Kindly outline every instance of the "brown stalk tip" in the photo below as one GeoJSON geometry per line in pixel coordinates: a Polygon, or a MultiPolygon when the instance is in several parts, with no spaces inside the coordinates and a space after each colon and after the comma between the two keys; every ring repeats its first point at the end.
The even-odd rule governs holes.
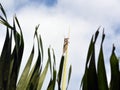
{"type": "Polygon", "coordinates": [[[69,38],[64,38],[64,42],[63,49],[63,55],[65,53],[68,47],[69,40],[68,42],[69,38]]]}

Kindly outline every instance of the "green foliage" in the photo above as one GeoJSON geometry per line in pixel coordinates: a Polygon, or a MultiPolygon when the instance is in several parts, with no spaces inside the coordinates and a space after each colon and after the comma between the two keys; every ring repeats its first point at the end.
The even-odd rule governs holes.
{"type": "Polygon", "coordinates": [[[113,45],[112,55],[111,53],[110,59],[111,75],[111,80],[109,85],[108,87],[108,83],[106,73],[104,60],[103,47],[103,42],[105,37],[104,30],[103,31],[103,32],[100,48],[99,54],[97,62],[97,69],[96,67],[95,60],[96,62],[95,57],[95,43],[99,34],[99,29],[100,29],[99,27],[95,34],[96,35],[92,37],[89,47],[87,57],[86,63],[85,70],[81,83],[81,87],[79,87],[83,90],[120,90],[120,77],[119,62],[118,58],[115,53],[115,48],[113,45]]]}
{"type": "MultiPolygon", "coordinates": [[[[42,39],[40,35],[38,35],[37,30],[38,32],[39,25],[35,27],[34,40],[36,39],[37,40],[37,44],[38,54],[37,59],[35,63],[32,68],[32,64],[34,56],[34,43],[32,50],[28,59],[25,67],[21,75],[19,81],[18,78],[19,72],[21,65],[22,58],[24,50],[24,40],[21,27],[20,26],[19,22],[16,16],[14,16],[13,21],[13,25],[10,25],[7,19],[7,16],[4,9],[0,3],[0,9],[3,15],[4,16],[0,15],[0,24],[5,26],[7,28],[6,31],[6,36],[2,51],[0,57],[0,90],[41,90],[45,80],[48,70],[49,69],[50,69],[51,77],[48,85],[47,90],[54,90],[57,80],[55,79],[60,78],[58,81],[58,87],[60,87],[60,89],[58,90],[61,90],[61,86],[60,86],[62,82],[61,82],[63,70],[62,71],[63,65],[60,65],[59,73],[58,71],[57,73],[56,66],[56,62],[54,50],[50,48],[48,48],[48,59],[46,64],[44,68],[43,67],[43,62],[44,52],[43,48],[42,39]],[[19,29],[20,33],[18,32],[17,28],[19,29]],[[14,44],[12,43],[13,41],[14,43],[14,44]],[[13,51],[12,49],[13,46],[13,51]]],[[[68,78],[68,84],[71,76],[71,66],[70,68],[68,78]]],[[[62,56],[62,62],[64,61],[63,58],[65,56],[62,56]]]]}
{"type": "MultiPolygon", "coordinates": [[[[68,87],[70,80],[72,70],[72,66],[70,66],[68,75],[67,82],[64,80],[66,85],[64,85],[63,80],[63,76],[65,80],[66,78],[66,68],[65,68],[67,64],[68,53],[67,53],[61,57],[59,68],[57,73],[56,64],[56,60],[54,50],[49,47],[48,50],[48,58],[44,68],[43,67],[43,62],[44,52],[41,35],[40,37],[37,32],[39,27],[39,25],[35,27],[34,40],[36,39],[37,40],[37,44],[38,54],[37,59],[35,63],[32,68],[32,64],[34,56],[34,43],[29,57],[27,61],[26,65],[21,75],[19,81],[18,78],[19,72],[21,65],[22,58],[24,50],[24,40],[21,27],[20,26],[19,22],[16,16],[14,16],[13,21],[13,25],[10,25],[7,19],[7,16],[4,9],[0,3],[0,9],[3,15],[4,16],[0,15],[0,24],[5,26],[6,28],[6,36],[2,50],[0,57],[0,90],[41,90],[47,75],[48,69],[50,69],[50,75],[51,75],[49,83],[46,88],[48,90],[54,90],[57,82],[57,84],[58,90],[62,90],[62,83],[64,87],[65,86],[63,89],[68,89],[68,87]],[[20,32],[18,32],[17,28],[18,28],[20,32]]],[[[103,31],[99,54],[98,57],[97,64],[96,66],[95,53],[95,48],[97,37],[98,39],[99,32],[100,26],[94,35],[92,37],[90,43],[86,60],[85,71],[81,82],[81,86],[80,89],[85,90],[120,90],[120,77],[119,62],[118,58],[115,53],[115,47],[113,44],[113,49],[110,58],[110,62],[111,76],[110,83],[108,83],[106,73],[105,65],[104,61],[103,44],[105,37],[104,31],[103,31]]]]}

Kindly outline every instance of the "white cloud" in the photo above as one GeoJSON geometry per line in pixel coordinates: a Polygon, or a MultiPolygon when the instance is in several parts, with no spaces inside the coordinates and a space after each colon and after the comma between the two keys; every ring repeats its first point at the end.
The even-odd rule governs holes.
{"type": "Polygon", "coordinates": [[[1,3],[5,8],[8,8],[13,7],[14,3],[14,0],[1,0],[0,4],[1,3]]]}
{"type": "MultiPolygon", "coordinates": [[[[34,8],[29,7],[29,8],[22,9],[21,11],[17,12],[17,16],[18,16],[20,22],[23,29],[23,33],[25,38],[25,42],[27,43],[26,48],[31,45],[33,45],[29,43],[32,43],[32,38],[34,31],[35,24],[36,25],[40,23],[40,30],[39,30],[43,38],[44,46],[46,48],[50,45],[50,43],[55,50],[56,55],[57,59],[57,64],[59,63],[62,53],[62,48],[64,36],[68,31],[70,25],[71,30],[70,41],[70,45],[69,52],[70,50],[69,57],[69,62],[72,64],[73,68],[72,80],[73,80],[74,80],[75,76],[81,75],[82,74],[84,69],[80,67],[84,67],[85,60],[84,56],[86,55],[87,47],[89,42],[86,42],[90,40],[91,36],[92,35],[87,36],[91,31],[93,27],[90,23],[85,21],[78,18],[73,17],[72,19],[65,14],[63,13],[57,13],[57,12],[53,10],[48,12],[42,9],[43,8],[38,8],[32,7],[34,8]],[[79,68],[80,72],[78,72],[76,68],[79,68]],[[88,36],[89,38],[89,39],[87,38],[88,36]],[[86,34],[86,38],[85,36],[86,34]],[[75,54],[76,53],[78,54],[75,54]]],[[[81,77],[75,77],[79,79],[76,79],[76,81],[78,82],[75,82],[80,84],[80,79],[82,76],[81,77]]],[[[71,89],[73,83],[71,83],[71,89]]],[[[78,86],[75,88],[79,88],[79,86],[78,86]]],[[[27,50],[24,52],[28,52],[27,50]]],[[[96,30],[92,31],[93,32],[96,30]]],[[[26,54],[25,57],[27,56],[26,54]]],[[[95,27],[94,29],[96,29],[95,27]]],[[[58,68],[58,65],[57,66],[58,68]]]]}
{"type": "MultiPolygon", "coordinates": [[[[91,37],[99,26],[100,25],[104,27],[105,27],[106,39],[104,45],[108,46],[105,46],[105,53],[109,53],[107,52],[108,50],[110,51],[112,47],[112,43],[114,43],[118,45],[120,45],[117,41],[120,37],[115,35],[114,31],[112,27],[115,24],[119,22],[120,14],[119,7],[120,2],[116,0],[90,0],[92,1],[84,0],[59,0],[57,6],[50,8],[46,7],[43,5],[38,6],[34,6],[34,4],[30,4],[30,2],[23,7],[16,11],[18,18],[23,29],[23,33],[25,38],[25,54],[24,59],[28,58],[29,53],[32,46],[33,40],[34,29],[37,24],[41,24],[40,25],[39,31],[42,36],[45,49],[47,51],[47,47],[51,44],[55,51],[57,58],[58,64],[62,53],[62,47],[64,36],[68,31],[70,25],[70,27],[71,31],[69,49],[69,65],[71,62],[73,69],[72,78],[70,83],[70,90],[74,90],[72,88],[76,87],[77,90],[79,87],[80,81],[82,77],[84,70],[84,68],[86,57],[88,47],[91,37]],[[110,46],[107,45],[108,43],[110,46]]],[[[8,3],[4,2],[4,0],[2,2],[4,3],[6,7],[14,7],[15,3],[15,1],[11,0],[8,1],[8,3]]],[[[24,1],[22,0],[23,1],[19,1],[16,3],[24,3],[24,1]]],[[[109,54],[105,57],[108,59],[109,58],[109,54]]],[[[99,50],[99,47],[96,49],[99,50]]],[[[109,68],[108,64],[107,65],[109,68]]]]}
{"type": "Polygon", "coordinates": [[[117,0],[90,0],[92,1],[84,0],[74,0],[76,1],[68,0],[61,0],[60,3],[60,9],[61,7],[63,11],[66,10],[65,12],[69,12],[68,11],[72,13],[69,13],[85,19],[87,20],[91,20],[93,22],[98,22],[98,21],[103,23],[107,21],[109,22],[109,23],[114,21],[117,20],[118,17],[120,17],[120,12],[118,8],[120,8],[119,3],[120,5],[120,2],[117,0]]]}

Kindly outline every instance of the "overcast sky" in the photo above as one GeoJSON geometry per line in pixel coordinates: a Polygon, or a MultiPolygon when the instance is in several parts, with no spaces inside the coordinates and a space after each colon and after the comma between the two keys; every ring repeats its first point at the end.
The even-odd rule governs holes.
{"type": "MultiPolygon", "coordinates": [[[[120,1],[118,0],[0,0],[0,2],[5,8],[7,12],[9,19],[10,22],[12,22],[12,17],[16,14],[23,30],[23,34],[25,39],[25,51],[24,53],[22,65],[24,66],[24,65],[32,47],[33,39],[34,29],[36,25],[40,24],[39,32],[42,36],[44,47],[47,53],[47,48],[48,48],[50,44],[52,48],[54,48],[56,54],[57,64],[59,64],[62,53],[62,48],[64,37],[67,36],[68,31],[70,26],[70,33],[69,54],[68,67],[70,63],[71,64],[73,69],[72,75],[70,83],[69,90],[78,90],[80,85],[81,79],[83,75],[85,66],[84,67],[88,48],[91,37],[95,32],[100,25],[101,27],[100,34],[102,34],[102,29],[104,26],[105,30],[106,38],[104,44],[104,49],[106,66],[108,78],[108,81],[110,76],[109,63],[109,59],[111,52],[113,42],[114,43],[117,49],[116,50],[117,55],[120,56],[119,52],[120,50],[120,20],[120,1]]],[[[6,32],[2,31],[0,32],[0,49],[2,49],[1,44],[3,44],[3,36],[6,32]]],[[[96,53],[97,51],[98,53],[100,40],[97,42],[96,49],[96,53]]]]}

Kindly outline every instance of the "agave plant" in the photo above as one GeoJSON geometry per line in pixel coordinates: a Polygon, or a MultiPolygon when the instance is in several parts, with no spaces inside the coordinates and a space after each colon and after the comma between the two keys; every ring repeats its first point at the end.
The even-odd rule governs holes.
{"type": "Polygon", "coordinates": [[[101,41],[99,54],[97,62],[97,69],[96,67],[95,60],[96,62],[95,57],[95,44],[99,33],[99,29],[100,29],[99,27],[95,34],[94,37],[93,35],[89,46],[86,62],[85,69],[85,71],[81,82],[81,86],[80,89],[85,90],[120,90],[120,77],[119,62],[118,58],[115,53],[115,47],[113,44],[113,48],[112,53],[110,57],[110,61],[111,73],[111,77],[110,84],[108,84],[106,73],[104,60],[103,47],[104,37],[105,39],[104,29],[103,32],[102,39],[101,41]]]}
{"type": "Polygon", "coordinates": [[[64,82],[61,82],[62,78],[64,77],[63,73],[65,72],[66,74],[66,70],[63,70],[63,67],[66,67],[67,64],[63,64],[66,60],[63,58],[67,56],[62,56],[59,68],[59,70],[57,73],[56,66],[56,62],[54,50],[49,47],[48,50],[48,59],[46,64],[44,68],[43,67],[43,61],[44,53],[42,41],[40,34],[39,36],[37,32],[39,25],[35,27],[34,39],[37,39],[38,53],[37,59],[33,67],[31,66],[34,58],[34,43],[32,50],[28,59],[25,67],[21,75],[19,81],[18,78],[19,72],[21,65],[22,58],[24,50],[24,40],[21,27],[18,20],[16,16],[14,16],[13,21],[13,25],[10,25],[7,19],[7,16],[4,9],[0,3],[0,9],[3,15],[4,16],[0,15],[0,24],[4,25],[6,28],[6,36],[2,51],[1,55],[0,56],[0,90],[41,90],[48,70],[50,67],[51,77],[48,85],[47,88],[46,86],[47,90],[54,90],[55,88],[56,82],[58,82],[58,90],[66,90],[68,86],[71,74],[71,65],[70,67],[68,76],[68,80],[67,86],[64,87],[64,89],[61,89],[61,84],[64,82]],[[20,33],[18,32],[17,27],[19,28],[20,33]],[[53,55],[53,58],[51,58],[51,55],[53,55]],[[13,41],[14,43],[14,44],[12,43],[13,41]],[[13,50],[12,48],[13,46],[13,50]],[[52,63],[53,61],[53,65],[52,63]]]}

